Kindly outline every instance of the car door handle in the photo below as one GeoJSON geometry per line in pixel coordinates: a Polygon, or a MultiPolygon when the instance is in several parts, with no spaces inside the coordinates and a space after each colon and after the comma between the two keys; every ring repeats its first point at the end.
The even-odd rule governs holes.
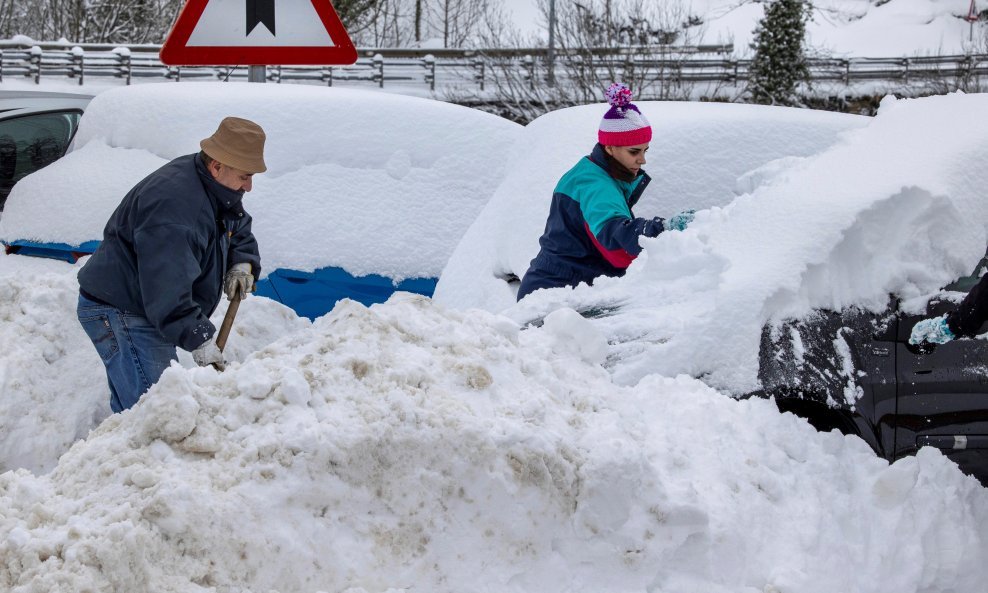
{"type": "Polygon", "coordinates": [[[988,435],[924,435],[916,437],[916,442],[918,446],[932,446],[941,449],[953,450],[972,449],[983,449],[988,448],[988,435]]]}

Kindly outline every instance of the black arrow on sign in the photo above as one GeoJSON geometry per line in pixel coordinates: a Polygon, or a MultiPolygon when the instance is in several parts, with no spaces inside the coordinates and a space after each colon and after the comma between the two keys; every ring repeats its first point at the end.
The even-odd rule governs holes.
{"type": "Polygon", "coordinates": [[[264,24],[273,35],[275,35],[275,0],[246,0],[246,22],[247,36],[251,33],[258,24],[264,24]]]}

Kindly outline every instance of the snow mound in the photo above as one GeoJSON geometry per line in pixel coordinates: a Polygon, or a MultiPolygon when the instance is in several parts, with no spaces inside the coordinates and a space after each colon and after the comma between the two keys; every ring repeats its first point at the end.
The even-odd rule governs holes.
{"type": "MultiPolygon", "coordinates": [[[[46,472],[54,467],[59,457],[77,440],[83,438],[109,414],[109,394],[104,368],[92,344],[77,320],[78,283],[75,276],[80,266],[28,257],[0,255],[0,332],[7,347],[0,361],[0,434],[0,472],[23,467],[36,472],[46,472]]],[[[309,321],[280,304],[265,298],[248,298],[241,306],[226,348],[226,358],[236,361],[291,332],[309,326],[309,321]]],[[[218,328],[225,314],[227,301],[223,301],[211,319],[218,328]]],[[[179,360],[187,366],[194,366],[189,353],[179,350],[179,360]]]]}
{"type": "Polygon", "coordinates": [[[698,590],[721,593],[860,591],[859,574],[896,592],[976,590],[988,575],[983,527],[988,519],[988,493],[933,449],[889,466],[858,439],[819,433],[791,415],[779,415],[770,401],[734,401],[689,378],[648,378],[634,387],[615,386],[600,365],[588,364],[559,338],[587,330],[574,315],[557,316],[548,328],[522,331],[508,319],[481,312],[450,312],[422,297],[401,294],[371,309],[347,300],[313,324],[263,348],[223,372],[172,366],[137,407],[110,418],[62,457],[52,473],[40,477],[23,470],[0,475],[0,589],[22,592],[101,590],[138,591],[565,591],[698,590]],[[896,555],[875,542],[896,541],[896,555]]]}

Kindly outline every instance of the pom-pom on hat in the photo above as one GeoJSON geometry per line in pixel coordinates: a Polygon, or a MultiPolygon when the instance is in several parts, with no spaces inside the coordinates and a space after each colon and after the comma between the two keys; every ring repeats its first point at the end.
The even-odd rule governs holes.
{"type": "Polygon", "coordinates": [[[614,83],[606,90],[606,96],[611,107],[604,115],[599,126],[598,137],[600,144],[607,146],[633,146],[648,143],[652,137],[652,130],[648,121],[635,105],[631,103],[632,93],[626,85],[619,83],[614,83]]]}

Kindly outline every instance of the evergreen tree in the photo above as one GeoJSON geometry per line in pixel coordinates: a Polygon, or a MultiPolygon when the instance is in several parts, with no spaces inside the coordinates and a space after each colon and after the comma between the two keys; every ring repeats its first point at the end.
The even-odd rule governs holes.
{"type": "Polygon", "coordinates": [[[752,47],[755,52],[749,75],[749,89],[753,103],[793,106],[801,104],[795,90],[799,83],[808,79],[808,71],[804,54],[805,23],[808,18],[810,8],[805,0],[773,0],[767,7],[763,18],[755,29],[752,47]]]}

